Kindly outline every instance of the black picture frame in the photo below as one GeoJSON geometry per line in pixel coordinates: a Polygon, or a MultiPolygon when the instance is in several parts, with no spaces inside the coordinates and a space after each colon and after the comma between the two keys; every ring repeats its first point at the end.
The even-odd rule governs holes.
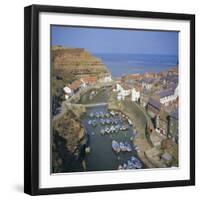
{"type": "Polygon", "coordinates": [[[55,194],[66,193],[89,192],[116,190],[151,188],[195,185],[195,15],[187,14],[164,13],[158,12],[151,12],[119,10],[73,7],[52,6],[42,5],[32,5],[24,8],[24,14],[24,89],[25,93],[24,94],[24,192],[31,195],[38,195],[55,194]],[[154,182],[119,184],[99,185],[74,187],[50,188],[39,188],[39,83],[39,15],[41,12],[58,13],[66,13],[85,14],[105,16],[121,16],[130,17],[151,18],[158,19],[183,20],[188,20],[190,24],[190,180],[185,180],[154,182]]]}

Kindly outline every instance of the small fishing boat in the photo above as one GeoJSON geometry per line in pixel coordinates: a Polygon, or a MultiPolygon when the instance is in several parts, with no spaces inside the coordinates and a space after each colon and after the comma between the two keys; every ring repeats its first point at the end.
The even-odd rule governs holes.
{"type": "Polygon", "coordinates": [[[109,115],[111,114],[107,113],[104,115],[108,118],[111,116],[109,115]]]}
{"type": "Polygon", "coordinates": [[[101,111],[100,110],[99,115],[102,119],[104,116],[104,115],[103,111],[101,111]]]}
{"type": "Polygon", "coordinates": [[[123,142],[121,142],[119,143],[120,149],[121,151],[125,152],[126,151],[126,147],[123,142]]]}
{"type": "Polygon", "coordinates": [[[127,163],[127,169],[136,169],[135,165],[134,164],[131,160],[128,160],[127,163]]]}
{"type": "Polygon", "coordinates": [[[132,150],[131,145],[127,142],[125,142],[126,150],[129,152],[133,151],[132,150]]]}
{"type": "Polygon", "coordinates": [[[92,120],[89,120],[88,123],[88,125],[91,125],[92,124],[92,120]]]}
{"type": "Polygon", "coordinates": [[[115,116],[115,112],[111,110],[110,113],[112,116],[115,116]]]}
{"type": "Polygon", "coordinates": [[[110,124],[110,119],[107,119],[105,120],[107,124],[110,124]]]}
{"type": "Polygon", "coordinates": [[[115,132],[115,127],[113,126],[110,127],[110,132],[113,133],[115,132]]]}
{"type": "Polygon", "coordinates": [[[125,162],[123,165],[123,169],[127,169],[127,164],[125,162]]]}
{"type": "Polygon", "coordinates": [[[105,135],[105,130],[103,129],[101,129],[100,133],[103,135],[105,135]]]}
{"type": "Polygon", "coordinates": [[[94,113],[92,112],[88,115],[92,118],[94,117],[94,113]]]}
{"type": "Polygon", "coordinates": [[[115,152],[118,153],[120,152],[120,147],[118,142],[114,140],[112,142],[112,147],[115,152]]]}
{"type": "Polygon", "coordinates": [[[127,120],[129,124],[129,125],[133,125],[130,119],[127,119],[127,120]]]}
{"type": "Polygon", "coordinates": [[[91,123],[93,127],[97,126],[97,124],[96,120],[93,120],[92,123],[91,123]]]}
{"type": "Polygon", "coordinates": [[[104,119],[100,119],[100,123],[103,125],[105,125],[105,120],[104,119]]]}
{"type": "Polygon", "coordinates": [[[96,118],[99,118],[100,116],[98,112],[95,113],[96,118]]]}
{"type": "Polygon", "coordinates": [[[142,164],[140,160],[133,156],[132,155],[131,160],[134,165],[136,169],[141,169],[142,168],[142,164]]]}
{"type": "Polygon", "coordinates": [[[105,127],[105,131],[106,133],[110,133],[110,131],[109,127],[105,127]]]}

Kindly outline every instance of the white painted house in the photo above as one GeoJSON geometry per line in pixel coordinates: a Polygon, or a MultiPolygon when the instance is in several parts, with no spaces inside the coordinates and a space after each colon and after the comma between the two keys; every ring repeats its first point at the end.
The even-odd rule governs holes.
{"type": "Polygon", "coordinates": [[[131,100],[135,102],[139,100],[140,96],[140,91],[133,87],[132,91],[130,92],[132,93],[131,96],[131,100]]]}
{"type": "Polygon", "coordinates": [[[126,96],[130,95],[131,94],[131,90],[127,85],[123,85],[123,86],[119,84],[116,84],[116,91],[118,92],[117,97],[118,100],[124,100],[126,96]]]}
{"type": "Polygon", "coordinates": [[[163,91],[159,94],[160,98],[160,103],[166,105],[166,106],[170,104],[168,103],[170,103],[176,100],[178,96],[178,84],[175,88],[171,88],[163,91]]]}
{"type": "Polygon", "coordinates": [[[100,79],[99,80],[100,83],[105,83],[113,81],[112,80],[112,79],[111,75],[107,75],[109,76],[106,76],[100,79]]]}
{"type": "Polygon", "coordinates": [[[70,88],[67,86],[63,88],[65,94],[65,98],[66,100],[69,99],[69,98],[72,94],[73,93],[71,89],[72,88],[70,88]]]}

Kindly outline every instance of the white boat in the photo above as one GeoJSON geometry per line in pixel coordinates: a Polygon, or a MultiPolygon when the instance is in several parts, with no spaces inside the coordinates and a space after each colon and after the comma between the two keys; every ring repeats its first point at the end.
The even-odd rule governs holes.
{"type": "Polygon", "coordinates": [[[132,150],[131,145],[127,142],[125,142],[126,150],[129,152],[133,151],[132,150]]]}
{"type": "Polygon", "coordinates": [[[115,127],[113,126],[110,127],[110,131],[112,134],[115,130],[115,127]]]}
{"type": "Polygon", "coordinates": [[[101,119],[100,122],[102,125],[105,125],[105,120],[103,119],[101,119]]]}
{"type": "Polygon", "coordinates": [[[119,143],[120,147],[120,150],[124,152],[126,151],[126,147],[123,142],[121,142],[119,143]]]}
{"type": "Polygon", "coordinates": [[[102,128],[100,132],[103,136],[105,134],[105,130],[103,129],[102,128]]]}
{"type": "Polygon", "coordinates": [[[88,125],[91,125],[92,124],[92,120],[89,120],[88,123],[88,125]]]}
{"type": "Polygon", "coordinates": [[[117,141],[113,140],[112,142],[112,146],[113,150],[117,153],[121,152],[120,151],[119,143],[117,141]]]}
{"type": "Polygon", "coordinates": [[[130,119],[127,119],[127,120],[129,124],[129,125],[133,125],[130,119]]]}
{"type": "Polygon", "coordinates": [[[88,115],[92,118],[94,117],[94,113],[92,112],[88,115]]]}
{"type": "Polygon", "coordinates": [[[133,156],[131,158],[132,163],[134,164],[135,168],[140,169],[142,168],[142,164],[140,160],[133,156]]]}

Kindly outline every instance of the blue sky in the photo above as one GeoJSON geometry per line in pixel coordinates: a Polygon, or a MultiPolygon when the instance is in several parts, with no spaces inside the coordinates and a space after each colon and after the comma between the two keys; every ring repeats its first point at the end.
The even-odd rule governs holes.
{"type": "Polygon", "coordinates": [[[153,54],[174,55],[178,55],[178,32],[156,31],[131,30],[115,29],[91,28],[76,27],[58,26],[52,26],[52,45],[61,45],[67,47],[75,47],[84,48],[93,53],[124,53],[147,54],[153,54]]]}

